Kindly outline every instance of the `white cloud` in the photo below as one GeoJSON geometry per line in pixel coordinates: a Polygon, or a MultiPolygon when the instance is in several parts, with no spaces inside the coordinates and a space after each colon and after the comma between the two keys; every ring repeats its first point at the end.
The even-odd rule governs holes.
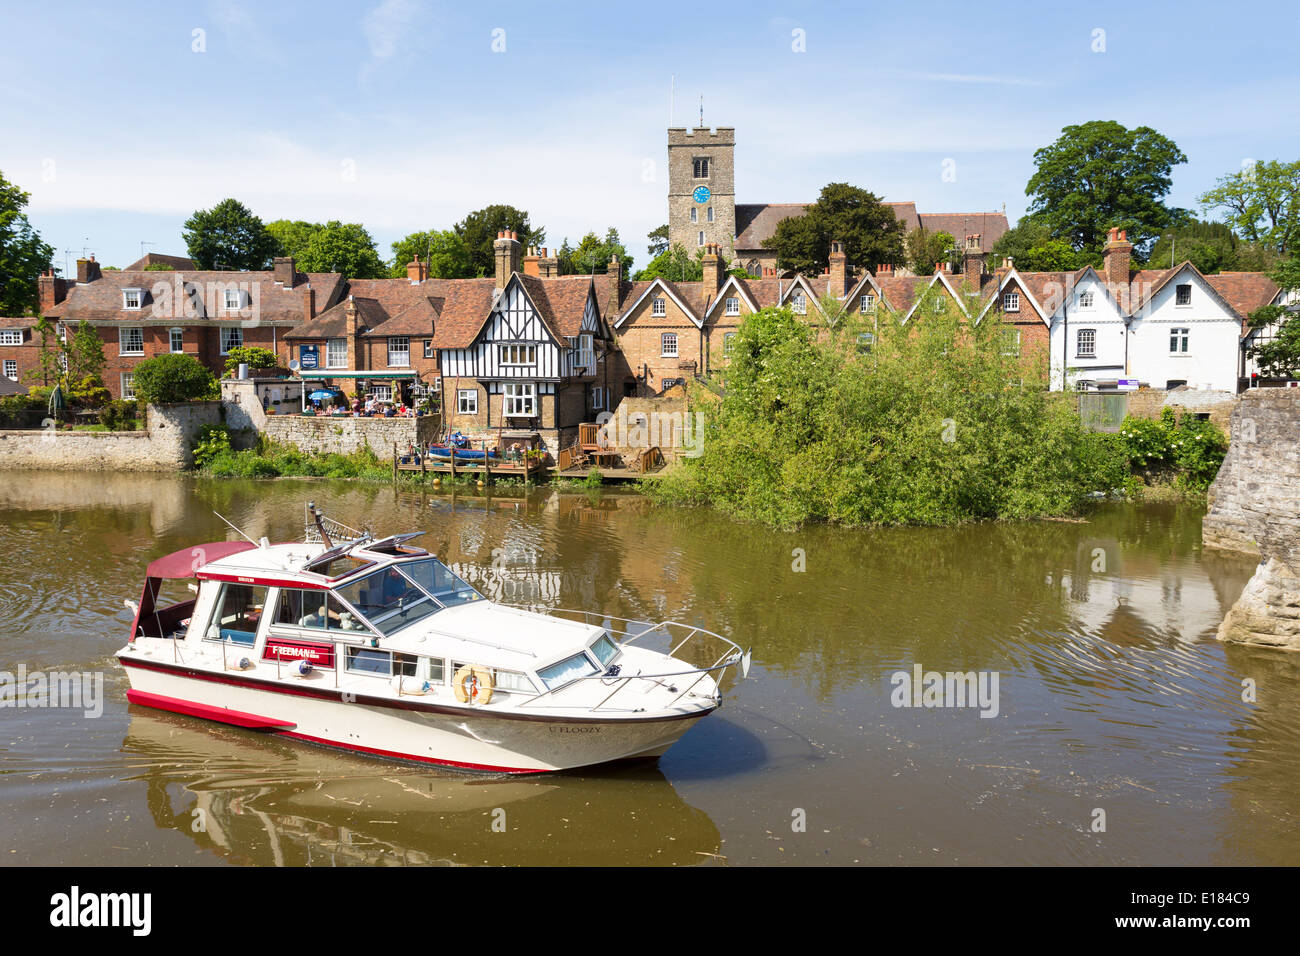
{"type": "Polygon", "coordinates": [[[363,21],[363,31],[366,37],[371,55],[380,60],[391,58],[398,53],[404,39],[409,36],[417,20],[423,12],[421,5],[412,0],[385,0],[380,5],[367,13],[363,21]]]}

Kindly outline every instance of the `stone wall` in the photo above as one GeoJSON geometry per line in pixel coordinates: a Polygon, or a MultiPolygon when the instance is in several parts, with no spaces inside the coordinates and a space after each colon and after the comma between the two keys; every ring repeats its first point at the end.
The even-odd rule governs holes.
{"type": "Polygon", "coordinates": [[[328,416],[273,415],[265,416],[261,429],[268,438],[293,445],[305,452],[350,454],[369,446],[380,458],[391,458],[394,442],[403,451],[410,443],[419,444],[433,440],[439,432],[438,416],[423,416],[415,418],[361,418],[349,416],[332,417],[328,416]]]}
{"type": "Polygon", "coordinates": [[[0,469],[41,469],[145,472],[182,470],[192,466],[192,443],[200,427],[221,422],[221,404],[214,402],[192,402],[146,407],[146,429],[127,432],[93,432],[50,430],[0,430],[0,469]]]}
{"type": "Polygon", "coordinates": [[[1300,651],[1300,426],[1300,390],[1252,389],[1241,396],[1231,417],[1231,444],[1219,473],[1209,491],[1210,506],[1203,523],[1203,543],[1207,547],[1258,554],[1262,558],[1258,569],[1219,629],[1219,640],[1271,645],[1300,651]]]}

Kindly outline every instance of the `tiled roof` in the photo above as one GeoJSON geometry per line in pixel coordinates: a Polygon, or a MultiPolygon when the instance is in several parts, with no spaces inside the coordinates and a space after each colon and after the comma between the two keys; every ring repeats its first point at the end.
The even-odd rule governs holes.
{"type": "Polygon", "coordinates": [[[144,271],[148,265],[159,265],[163,264],[171,266],[174,270],[193,271],[197,269],[196,263],[190,257],[175,256],[158,253],[147,253],[140,259],[126,267],[124,271],[144,271]]]}
{"type": "Polygon", "coordinates": [[[424,295],[377,327],[370,330],[368,334],[390,336],[421,336],[428,337],[433,335],[441,310],[443,300],[424,295]]]}
{"type": "Polygon", "coordinates": [[[298,326],[284,334],[284,339],[310,339],[340,337],[346,335],[347,309],[350,301],[355,303],[361,328],[369,329],[384,324],[389,317],[377,300],[353,295],[320,314],[313,320],[298,326]]]}
{"type": "Polygon", "coordinates": [[[930,233],[945,232],[953,236],[960,249],[964,244],[964,236],[976,234],[981,235],[981,247],[988,251],[1009,228],[1008,221],[1004,213],[996,212],[974,212],[972,213],[921,213],[919,217],[921,225],[930,233]]]}
{"type": "MultiPolygon", "coordinates": [[[[155,315],[152,291],[159,283],[174,291],[178,281],[188,286],[195,285],[207,298],[206,289],[222,285],[238,288],[245,284],[256,283],[260,321],[277,324],[301,324],[304,314],[305,292],[314,290],[316,310],[327,308],[337,299],[344,278],[338,273],[299,273],[293,288],[288,288],[277,282],[272,271],[150,271],[104,270],[98,279],[70,286],[66,299],[47,310],[46,315],[74,323],[83,319],[94,322],[118,321],[133,324],[182,320],[184,304],[174,302],[164,315],[155,315]],[[122,309],[124,289],[141,289],[143,297],[142,309],[137,310],[122,309]]],[[[219,301],[216,310],[205,318],[216,322],[226,317],[219,301]]],[[[182,321],[194,321],[203,317],[190,316],[182,321]]]]}
{"type": "Polygon", "coordinates": [[[774,235],[779,222],[786,218],[805,215],[808,204],[801,203],[793,204],[737,204],[735,208],[737,233],[734,245],[737,250],[763,249],[763,241],[774,235]]]}
{"type": "Polygon", "coordinates": [[[28,388],[19,382],[10,379],[6,376],[0,375],[0,396],[24,395],[28,395],[28,388]]]}
{"type": "Polygon", "coordinates": [[[1280,289],[1275,282],[1263,273],[1235,272],[1224,272],[1203,277],[1239,315],[1243,321],[1243,332],[1248,329],[1248,321],[1250,313],[1272,302],[1280,289]]]}

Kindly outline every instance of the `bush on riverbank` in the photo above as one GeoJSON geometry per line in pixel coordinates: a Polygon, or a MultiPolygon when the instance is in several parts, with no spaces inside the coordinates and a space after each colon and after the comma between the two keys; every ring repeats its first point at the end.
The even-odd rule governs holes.
{"type": "Polygon", "coordinates": [[[1172,409],[1164,408],[1159,419],[1125,418],[1115,439],[1131,470],[1129,491],[1139,495],[1148,494],[1151,487],[1170,487],[1174,493],[1183,496],[1203,495],[1216,476],[1228,448],[1228,437],[1216,425],[1188,414],[1177,417],[1172,409]]]}
{"type": "Polygon", "coordinates": [[[213,425],[201,429],[193,447],[195,468],[214,477],[268,478],[279,477],[317,477],[391,480],[391,463],[383,461],[368,447],[350,454],[326,453],[305,453],[295,447],[262,437],[256,448],[237,451],[231,447],[229,430],[225,426],[213,425]]]}
{"type": "Polygon", "coordinates": [[[959,317],[950,302],[925,298],[906,325],[893,316],[845,314],[830,329],[814,330],[786,309],[767,309],[747,319],[738,331],[721,403],[696,403],[705,413],[703,453],[645,486],[659,500],[685,504],[711,504],[739,517],[787,527],[817,520],[853,525],[938,525],[985,519],[1055,516],[1075,513],[1093,492],[1120,487],[1127,476],[1126,460],[1118,444],[1086,431],[1068,397],[1045,391],[1045,355],[1020,356],[1018,341],[995,313],[973,326],[959,317]]]}

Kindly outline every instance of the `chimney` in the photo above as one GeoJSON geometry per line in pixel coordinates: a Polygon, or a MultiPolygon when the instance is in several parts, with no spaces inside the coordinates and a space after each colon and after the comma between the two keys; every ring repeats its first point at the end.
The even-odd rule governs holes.
{"type": "Polygon", "coordinates": [[[1126,238],[1126,231],[1111,227],[1108,236],[1108,241],[1104,249],[1103,270],[1107,284],[1114,286],[1129,286],[1130,256],[1133,246],[1126,238]]]}
{"type": "Polygon", "coordinates": [[[38,278],[38,294],[39,308],[42,315],[54,306],[66,298],[68,283],[66,279],[55,276],[53,269],[49,269],[38,278]]]}
{"type": "Polygon", "coordinates": [[[984,273],[986,255],[982,249],[980,234],[973,234],[965,237],[965,247],[963,251],[963,271],[965,283],[974,291],[978,291],[981,283],[981,278],[984,273]]]}
{"type": "Polygon", "coordinates": [[[879,277],[879,275],[891,276],[893,273],[893,264],[883,263],[878,265],[876,273],[879,277]]]}
{"type": "Polygon", "coordinates": [[[717,293],[723,283],[720,253],[720,246],[716,244],[706,244],[703,259],[703,292],[706,297],[712,297],[717,293]]]}
{"type": "Polygon", "coordinates": [[[606,274],[621,279],[621,263],[616,254],[612,253],[606,269],[606,274]]]}
{"type": "Polygon", "coordinates": [[[302,298],[302,310],[304,317],[304,321],[309,321],[315,317],[315,296],[314,289],[310,285],[306,285],[301,292],[302,298]]]}
{"type": "Polygon", "coordinates": [[[535,247],[529,247],[522,261],[523,267],[523,272],[527,275],[536,276],[540,276],[540,258],[538,251],[535,247]]]}
{"type": "Polygon", "coordinates": [[[832,240],[829,258],[830,294],[840,299],[848,292],[848,281],[847,258],[843,250],[843,243],[839,240],[832,240]]]}
{"type": "Polygon", "coordinates": [[[96,262],[93,254],[87,259],[77,259],[77,281],[79,284],[98,280],[101,276],[99,264],[96,262]]]}
{"type": "Polygon", "coordinates": [[[273,276],[275,281],[287,288],[293,288],[296,276],[295,261],[293,257],[274,257],[273,262],[273,276]]]}
{"type": "Polygon", "coordinates": [[[520,256],[521,246],[514,231],[501,231],[494,243],[495,273],[495,285],[498,290],[504,289],[512,274],[520,270],[520,256]]]}
{"type": "Polygon", "coordinates": [[[408,263],[406,267],[407,271],[407,277],[411,284],[418,284],[428,278],[428,263],[420,261],[420,256],[416,255],[413,261],[408,263]]]}
{"type": "Polygon", "coordinates": [[[548,255],[548,249],[544,246],[540,251],[540,255],[538,264],[539,268],[539,273],[542,278],[548,278],[555,277],[559,275],[558,257],[548,255]]]}

